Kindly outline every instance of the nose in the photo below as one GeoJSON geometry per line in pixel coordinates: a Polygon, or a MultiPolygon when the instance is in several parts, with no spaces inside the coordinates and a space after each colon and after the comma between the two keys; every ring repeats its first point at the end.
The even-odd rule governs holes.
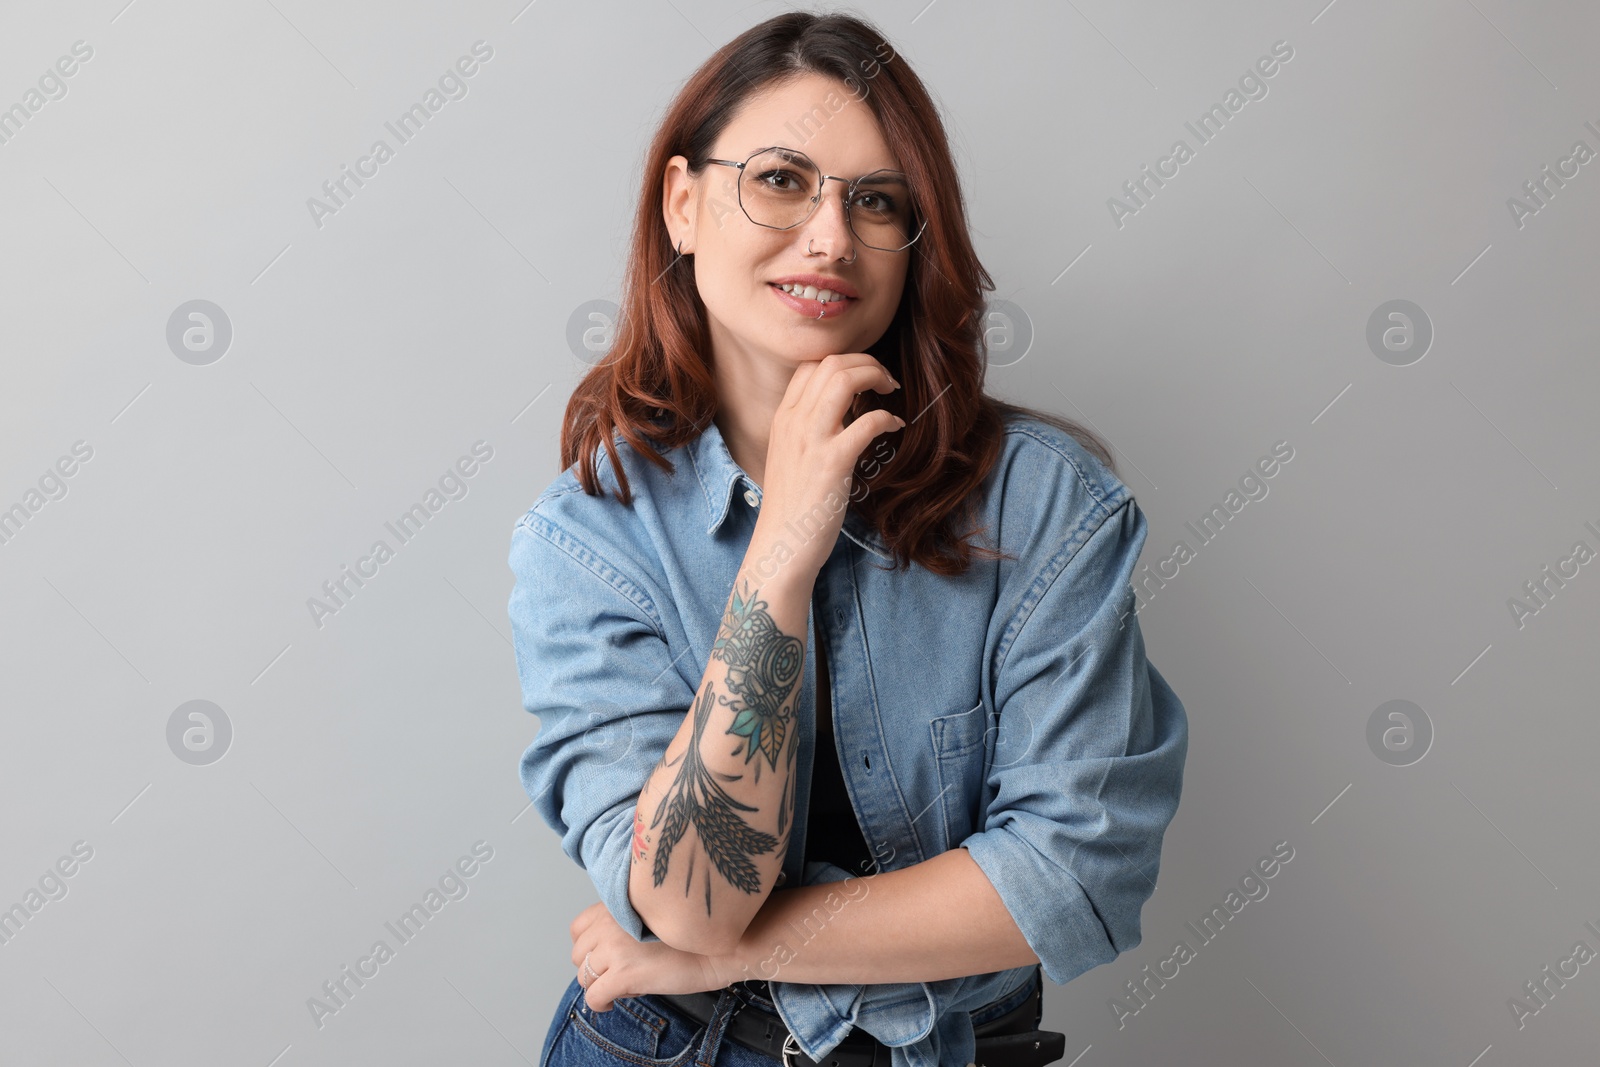
{"type": "Polygon", "coordinates": [[[802,235],[813,249],[822,248],[838,258],[854,258],[854,235],[849,226],[845,205],[849,185],[840,179],[825,176],[819,193],[820,201],[802,228],[802,235]],[[837,187],[837,197],[829,197],[829,184],[837,187]]]}

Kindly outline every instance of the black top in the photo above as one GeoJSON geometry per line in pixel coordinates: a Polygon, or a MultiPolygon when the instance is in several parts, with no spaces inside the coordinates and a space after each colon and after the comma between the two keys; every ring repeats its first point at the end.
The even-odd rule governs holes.
{"type": "Polygon", "coordinates": [[[858,876],[874,873],[872,857],[851,806],[840,769],[832,726],[831,679],[828,672],[824,640],[816,640],[817,678],[816,748],[808,813],[805,860],[826,860],[858,876]]]}

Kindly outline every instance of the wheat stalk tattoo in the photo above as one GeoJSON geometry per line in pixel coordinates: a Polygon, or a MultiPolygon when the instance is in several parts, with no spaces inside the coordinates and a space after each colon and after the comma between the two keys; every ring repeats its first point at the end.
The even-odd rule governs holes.
{"type": "MultiPolygon", "coordinates": [[[[652,868],[654,886],[664,883],[672,850],[692,823],[714,867],[728,883],[748,893],[760,893],[760,875],[751,857],[772,852],[780,843],[778,838],[752,827],[739,813],[759,810],[732,798],[716,778],[731,782],[744,777],[713,772],[700,757],[699,745],[715,705],[731,707],[736,715],[727,733],[741,737],[746,763],[761,755],[774,770],[788,742],[787,764],[794,766],[793,710],[788,703],[803,670],[803,642],[782,632],[753,590],[742,597],[735,588],[710,655],[728,664],[726,685],[732,696],[718,696],[707,683],[696,704],[692,739],[667,799],[657,810],[650,828],[663,823],[652,868]]],[[[785,836],[790,790],[786,790],[779,812],[779,833],[785,836]]],[[[704,877],[707,915],[712,911],[709,870],[704,877]]],[[[686,894],[693,883],[694,865],[692,856],[684,885],[686,894]]],[[[760,783],[761,759],[755,759],[755,782],[760,783]]],[[[642,835],[636,823],[636,844],[642,835]]]]}

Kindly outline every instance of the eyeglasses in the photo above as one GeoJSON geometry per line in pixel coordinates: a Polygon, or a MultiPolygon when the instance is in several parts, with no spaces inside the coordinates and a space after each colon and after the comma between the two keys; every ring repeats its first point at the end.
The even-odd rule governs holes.
{"type": "Polygon", "coordinates": [[[752,223],[784,231],[807,221],[821,201],[822,186],[829,178],[846,184],[845,217],[852,234],[866,246],[887,251],[903,251],[919,238],[927,220],[918,221],[907,178],[901,171],[882,169],[852,180],[822,174],[816,164],[801,151],[773,146],[755,151],[744,163],[716,158],[706,162],[739,168],[738,203],[752,223]]]}

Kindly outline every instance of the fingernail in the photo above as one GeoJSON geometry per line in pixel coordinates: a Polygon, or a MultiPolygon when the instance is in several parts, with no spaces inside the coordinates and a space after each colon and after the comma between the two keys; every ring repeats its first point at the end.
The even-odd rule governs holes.
{"type": "Polygon", "coordinates": [[[899,425],[902,429],[906,424],[905,420],[897,415],[896,419],[899,425]]]}

